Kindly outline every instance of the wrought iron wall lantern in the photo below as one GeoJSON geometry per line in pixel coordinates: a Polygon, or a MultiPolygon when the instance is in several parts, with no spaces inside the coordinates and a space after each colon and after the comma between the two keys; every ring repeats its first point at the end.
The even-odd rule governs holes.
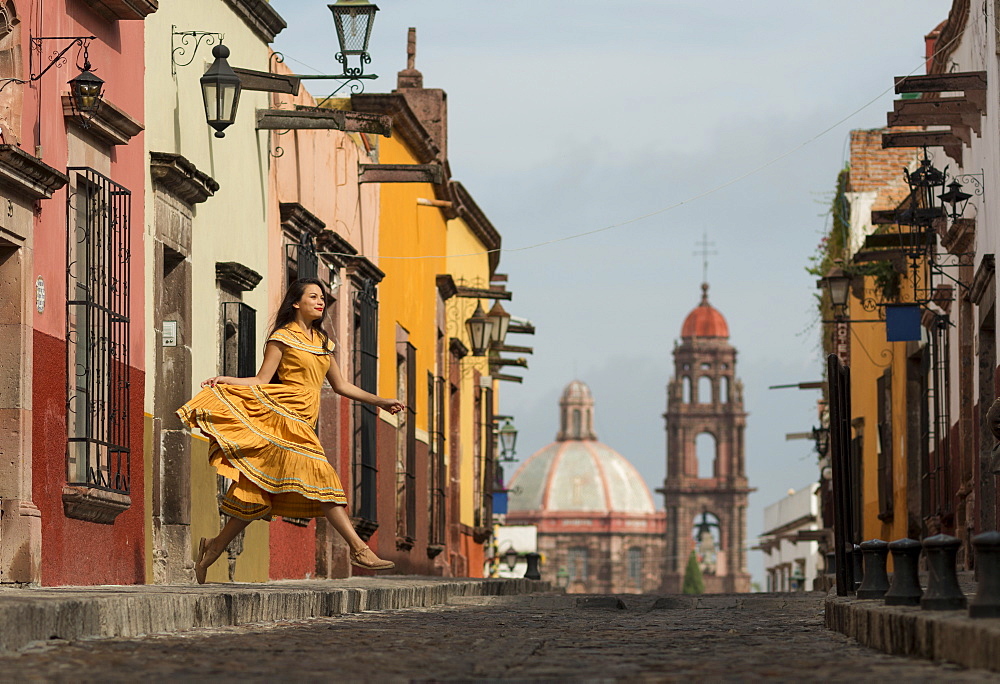
{"type": "Polygon", "coordinates": [[[215,138],[225,138],[224,130],[235,122],[242,85],[241,81],[227,61],[231,51],[224,45],[220,44],[214,47],[212,53],[216,59],[200,79],[207,122],[215,131],[215,138]]]}
{"type": "Polygon", "coordinates": [[[335,55],[335,59],[342,67],[342,73],[333,75],[315,74],[296,74],[295,78],[314,80],[331,80],[342,81],[335,90],[317,103],[316,107],[319,108],[347,87],[353,95],[364,91],[364,81],[377,79],[378,75],[365,73],[365,66],[371,63],[371,57],[368,50],[375,14],[380,8],[366,0],[339,0],[335,3],[328,6],[333,16],[339,50],[335,55]],[[353,57],[357,58],[357,66],[351,66],[350,62],[353,57]]]}
{"type": "Polygon", "coordinates": [[[497,299],[487,315],[494,322],[491,331],[490,341],[494,347],[499,347],[504,345],[511,318],[510,314],[506,312],[497,299]]]}
{"type": "Polygon", "coordinates": [[[500,456],[502,462],[511,462],[515,460],[516,452],[516,444],[518,435],[518,431],[510,418],[506,418],[503,426],[497,430],[501,449],[500,456]]]}
{"type": "Polygon", "coordinates": [[[176,24],[172,27],[171,44],[171,74],[176,75],[178,67],[184,67],[190,65],[193,61],[199,48],[203,43],[208,46],[220,44],[224,41],[224,34],[219,32],[189,31],[177,31],[176,24]]]}
{"type": "MultiPolygon", "coordinates": [[[[81,72],[69,81],[71,101],[73,112],[85,119],[91,116],[100,108],[103,95],[104,80],[95,74],[95,70],[89,60],[89,44],[96,36],[45,36],[30,38],[29,64],[30,82],[38,81],[54,67],[62,67],[68,60],[67,53],[75,47],[80,48],[76,66],[81,72]],[[44,58],[42,54],[45,43],[50,41],[68,42],[65,46],[44,58]]],[[[26,82],[19,79],[9,79],[0,87],[0,91],[12,82],[21,83],[26,82]]]]}
{"type": "Polygon", "coordinates": [[[490,344],[494,322],[487,314],[482,307],[481,301],[477,300],[477,306],[472,316],[466,320],[466,326],[470,342],[472,356],[482,356],[486,355],[490,344]]]}
{"type": "Polygon", "coordinates": [[[517,565],[519,554],[511,544],[502,555],[505,563],[509,571],[513,571],[517,565]]]}

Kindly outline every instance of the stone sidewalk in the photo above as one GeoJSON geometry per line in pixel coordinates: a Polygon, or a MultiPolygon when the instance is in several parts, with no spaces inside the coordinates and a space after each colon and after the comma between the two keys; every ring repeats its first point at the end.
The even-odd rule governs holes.
{"type": "Polygon", "coordinates": [[[286,581],[257,584],[157,585],[0,589],[0,653],[14,651],[34,643],[55,640],[70,641],[98,637],[125,637],[169,633],[196,628],[220,627],[331,616],[367,611],[425,607],[444,604],[455,598],[517,595],[550,590],[550,583],[520,579],[495,579],[380,576],[333,580],[286,581]]]}
{"type": "MultiPolygon", "coordinates": [[[[838,597],[833,590],[825,601],[825,623],[827,627],[855,639],[861,644],[890,654],[952,662],[966,667],[988,669],[1000,673],[1000,619],[970,618],[966,609],[950,611],[926,611],[918,607],[886,606],[882,600],[860,600],[853,597],[838,597]]],[[[962,587],[970,601],[974,598],[967,582],[962,587]]]]}

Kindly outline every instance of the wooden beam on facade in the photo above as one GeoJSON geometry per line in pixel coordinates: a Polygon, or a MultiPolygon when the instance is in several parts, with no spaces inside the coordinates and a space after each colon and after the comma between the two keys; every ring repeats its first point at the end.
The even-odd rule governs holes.
{"type": "Polygon", "coordinates": [[[896,223],[896,210],[873,210],[871,213],[871,221],[872,225],[891,225],[896,223]]]}
{"type": "Polygon", "coordinates": [[[954,129],[973,129],[977,135],[981,135],[980,115],[977,111],[972,118],[963,114],[941,112],[927,113],[916,113],[906,111],[902,112],[887,112],[887,123],[888,127],[911,126],[950,126],[954,129]]]}
{"type": "Polygon", "coordinates": [[[491,377],[499,381],[505,381],[519,383],[523,383],[523,378],[516,376],[501,374],[493,374],[491,377]]]}
{"type": "Polygon", "coordinates": [[[962,139],[955,135],[953,131],[907,131],[903,132],[887,133],[882,134],[882,148],[929,147],[942,147],[947,155],[960,164],[962,160],[962,139]]]}
{"type": "Polygon", "coordinates": [[[233,71],[239,76],[243,90],[280,93],[294,95],[298,95],[300,87],[300,79],[292,75],[271,73],[237,67],[233,67],[233,71]]]}
{"type": "Polygon", "coordinates": [[[277,109],[257,109],[257,130],[339,130],[347,132],[359,132],[382,135],[388,138],[391,134],[391,118],[384,115],[332,109],[287,110],[277,109]]]}
{"type": "Polygon", "coordinates": [[[985,71],[961,72],[942,74],[929,74],[895,77],[895,90],[896,94],[905,93],[976,91],[985,91],[987,87],[987,76],[985,71]]]}
{"type": "Polygon", "coordinates": [[[442,166],[438,164],[360,164],[358,183],[441,183],[443,178],[442,166]]]}
{"type": "Polygon", "coordinates": [[[485,288],[478,288],[461,285],[456,285],[456,293],[458,297],[467,298],[487,299],[512,300],[512,293],[503,289],[485,288]]]}

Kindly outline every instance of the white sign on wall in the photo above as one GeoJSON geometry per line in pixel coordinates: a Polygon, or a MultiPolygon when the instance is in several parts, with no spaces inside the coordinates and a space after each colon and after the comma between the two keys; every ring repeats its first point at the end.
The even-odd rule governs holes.
{"type": "Polygon", "coordinates": [[[177,347],[177,321],[164,321],[162,325],[162,347],[177,347]]]}
{"type": "Polygon", "coordinates": [[[44,313],[46,295],[44,279],[40,275],[36,281],[36,309],[38,313],[44,313]]]}

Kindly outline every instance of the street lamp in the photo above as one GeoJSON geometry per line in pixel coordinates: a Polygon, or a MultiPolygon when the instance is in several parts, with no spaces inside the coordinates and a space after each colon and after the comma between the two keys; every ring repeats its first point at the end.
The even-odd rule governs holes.
{"type": "Polygon", "coordinates": [[[104,80],[93,73],[90,61],[86,60],[80,73],[68,82],[71,92],[71,101],[76,112],[80,114],[87,114],[95,112],[99,109],[103,92],[104,80]]]}
{"type": "Polygon", "coordinates": [[[814,427],[812,430],[812,435],[815,442],[817,452],[820,457],[826,456],[830,438],[830,432],[829,428],[821,427],[814,427]]]}
{"type": "Polygon", "coordinates": [[[213,47],[212,54],[216,59],[200,79],[206,115],[207,123],[216,130],[215,137],[220,138],[225,137],[224,130],[234,123],[241,90],[241,80],[226,61],[231,51],[225,46],[220,44],[213,47]]]}
{"type": "Polygon", "coordinates": [[[343,65],[343,76],[354,77],[360,76],[364,71],[364,65],[370,63],[371,59],[368,53],[368,47],[375,14],[378,10],[377,6],[365,0],[338,0],[335,4],[327,5],[333,14],[340,51],[334,58],[343,65]],[[348,67],[349,56],[359,56],[359,67],[348,67]]]}
{"type": "Polygon", "coordinates": [[[513,572],[517,564],[518,558],[518,552],[511,545],[504,554],[504,561],[510,571],[513,572]]]}
{"type": "Polygon", "coordinates": [[[958,219],[963,215],[971,195],[962,191],[962,184],[954,179],[948,186],[948,191],[938,196],[943,202],[951,206],[951,210],[948,214],[953,221],[958,219]]]}
{"type": "Polygon", "coordinates": [[[840,265],[834,265],[821,280],[827,288],[830,295],[831,303],[836,311],[843,313],[846,309],[848,303],[851,278],[840,265]]]}
{"type": "Polygon", "coordinates": [[[937,191],[943,192],[945,184],[947,168],[944,173],[934,167],[928,157],[925,149],[924,156],[918,168],[911,173],[904,168],[904,177],[911,191],[911,207],[903,212],[904,221],[900,223],[923,227],[929,227],[935,219],[941,217],[941,209],[935,200],[940,196],[937,191]]]}
{"type": "Polygon", "coordinates": [[[501,447],[501,458],[505,461],[511,461],[516,453],[515,448],[518,432],[510,419],[507,419],[504,424],[498,431],[499,439],[501,447]]]}
{"type": "Polygon", "coordinates": [[[472,349],[471,354],[474,356],[481,356],[485,355],[487,349],[492,335],[493,321],[482,308],[481,303],[477,301],[477,306],[475,311],[471,317],[466,321],[466,325],[472,349]]]}
{"type": "Polygon", "coordinates": [[[491,334],[491,341],[494,347],[503,346],[509,326],[511,317],[504,309],[498,300],[487,314],[493,322],[491,334]]]}

